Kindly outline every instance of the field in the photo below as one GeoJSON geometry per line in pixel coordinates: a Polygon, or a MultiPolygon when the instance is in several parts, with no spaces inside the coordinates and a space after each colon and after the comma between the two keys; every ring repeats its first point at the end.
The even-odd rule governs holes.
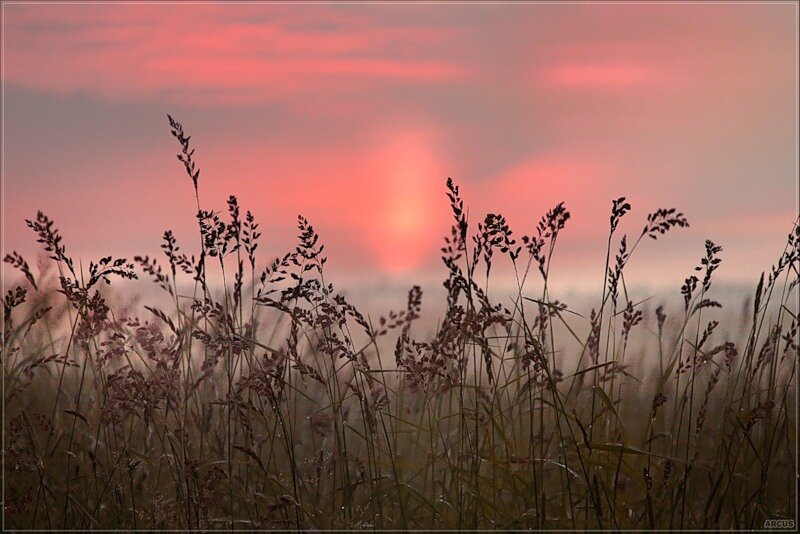
{"type": "Polygon", "coordinates": [[[170,230],[163,233],[163,257],[104,258],[82,269],[52,220],[40,212],[27,223],[49,257],[48,268],[33,269],[16,251],[6,256],[3,344],[4,529],[760,529],[768,519],[797,519],[797,464],[798,264],[800,260],[800,228],[788,228],[787,244],[753,287],[751,299],[729,311],[715,293],[715,273],[721,264],[721,247],[710,241],[698,248],[697,270],[687,273],[681,306],[670,310],[652,300],[631,302],[624,280],[630,256],[690,224],[681,212],[671,208],[649,214],[638,233],[623,236],[617,226],[632,208],[623,197],[611,203],[605,279],[592,310],[574,309],[550,297],[548,278],[558,239],[567,239],[570,214],[562,203],[544,215],[531,236],[516,236],[501,215],[489,214],[476,225],[469,222],[458,186],[449,179],[445,187],[455,221],[442,246],[446,297],[439,320],[422,322],[422,289],[411,287],[404,307],[377,318],[362,314],[326,277],[324,244],[310,222],[300,216],[297,248],[262,268],[256,253],[260,232],[255,217],[232,196],[222,214],[201,203],[201,182],[189,138],[181,124],[169,118],[181,161],[197,199],[199,243],[177,243],[170,230]],[[126,305],[133,298],[113,283],[136,278],[150,279],[164,296],[155,304],[126,305]],[[488,281],[499,263],[510,265],[517,281],[516,298],[493,300],[488,281]]]}

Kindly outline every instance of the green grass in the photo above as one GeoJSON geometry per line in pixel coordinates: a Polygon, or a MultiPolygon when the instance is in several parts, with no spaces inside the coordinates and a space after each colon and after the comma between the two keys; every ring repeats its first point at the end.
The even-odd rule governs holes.
{"type": "Polygon", "coordinates": [[[631,254],[689,223],[672,208],[651,213],[640,233],[623,236],[617,226],[631,208],[623,197],[612,204],[604,279],[593,311],[574,310],[550,298],[550,262],[570,215],[562,203],[543,216],[534,233],[517,241],[502,216],[489,214],[472,234],[458,186],[446,184],[455,222],[441,252],[446,271],[444,311],[436,324],[420,319],[423,296],[418,286],[411,289],[405,308],[378,318],[361,314],[325,277],[323,244],[311,225],[301,216],[298,248],[257,270],[258,223],[231,197],[225,217],[203,207],[193,152],[180,124],[169,118],[197,201],[199,238],[195,255],[186,257],[169,231],[164,234],[164,258],[104,259],[82,270],[70,257],[54,223],[42,213],[28,223],[51,258],[56,275],[36,274],[16,252],[4,260],[23,275],[5,296],[3,343],[4,529],[531,529],[754,529],[769,519],[797,519],[796,376],[798,357],[798,270],[800,235],[796,224],[776,264],[763,276],[744,315],[729,313],[714,299],[714,278],[722,250],[709,240],[681,291],[684,305],[671,311],[628,300],[624,271],[631,254]],[[165,297],[156,304],[130,307],[111,303],[132,297],[130,283],[113,292],[104,282],[139,276],[150,277],[165,297]],[[494,264],[508,262],[518,282],[514,297],[494,303],[488,290],[494,264]]]}

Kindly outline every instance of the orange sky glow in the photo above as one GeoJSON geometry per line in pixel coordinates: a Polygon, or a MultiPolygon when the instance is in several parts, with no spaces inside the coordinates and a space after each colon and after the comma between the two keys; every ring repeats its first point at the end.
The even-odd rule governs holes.
{"type": "Polygon", "coordinates": [[[563,285],[600,280],[611,199],[625,195],[634,207],[622,230],[636,234],[650,210],[674,206],[687,215],[692,227],[646,247],[632,265],[641,284],[678,286],[701,256],[706,237],[724,245],[722,278],[750,283],[777,258],[797,213],[797,4],[767,2],[743,4],[323,4],[3,4],[3,248],[34,255],[36,243],[23,221],[42,209],[57,222],[71,252],[87,261],[108,253],[129,256],[157,252],[162,231],[172,228],[187,250],[195,243],[194,193],[175,156],[178,148],[168,131],[167,112],[181,121],[192,138],[201,172],[201,201],[206,209],[224,210],[227,195],[234,194],[262,222],[264,263],[294,245],[296,215],[302,213],[315,225],[327,247],[330,269],[351,282],[370,277],[406,281],[443,273],[437,254],[451,222],[444,186],[449,175],[460,184],[474,224],[489,211],[506,215],[517,237],[533,232],[538,218],[562,200],[573,215],[559,243],[557,264],[563,285]]]}

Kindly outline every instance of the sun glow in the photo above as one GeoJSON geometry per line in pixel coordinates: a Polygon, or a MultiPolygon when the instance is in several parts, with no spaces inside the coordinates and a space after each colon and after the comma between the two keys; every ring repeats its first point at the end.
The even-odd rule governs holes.
{"type": "Polygon", "coordinates": [[[385,163],[381,198],[376,209],[379,225],[375,232],[373,242],[380,265],[387,272],[396,273],[407,272],[418,267],[426,256],[435,249],[435,242],[431,236],[440,233],[432,230],[438,227],[440,208],[436,203],[441,195],[436,186],[444,179],[429,134],[415,130],[398,133],[389,140],[381,151],[381,157],[385,163]]]}

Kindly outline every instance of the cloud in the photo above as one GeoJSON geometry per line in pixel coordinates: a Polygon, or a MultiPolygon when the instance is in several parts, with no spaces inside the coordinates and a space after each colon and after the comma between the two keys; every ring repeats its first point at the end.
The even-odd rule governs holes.
{"type": "Polygon", "coordinates": [[[343,17],[330,7],[316,8],[307,20],[296,19],[296,10],[277,5],[260,11],[261,20],[252,21],[253,11],[246,6],[175,6],[7,5],[5,28],[5,81],[36,90],[61,93],[84,92],[112,100],[166,98],[184,99],[194,103],[250,104],[267,101],[302,100],[307,94],[325,92],[337,94],[367,91],[388,83],[429,84],[461,79],[467,74],[461,66],[445,58],[428,58],[427,49],[452,38],[453,30],[430,27],[396,27],[372,16],[343,17]]]}
{"type": "Polygon", "coordinates": [[[577,62],[567,62],[553,65],[543,69],[542,79],[546,84],[573,89],[602,89],[617,90],[654,88],[659,89],[680,87],[683,81],[680,75],[665,68],[634,62],[614,60],[605,61],[577,62]]]}

